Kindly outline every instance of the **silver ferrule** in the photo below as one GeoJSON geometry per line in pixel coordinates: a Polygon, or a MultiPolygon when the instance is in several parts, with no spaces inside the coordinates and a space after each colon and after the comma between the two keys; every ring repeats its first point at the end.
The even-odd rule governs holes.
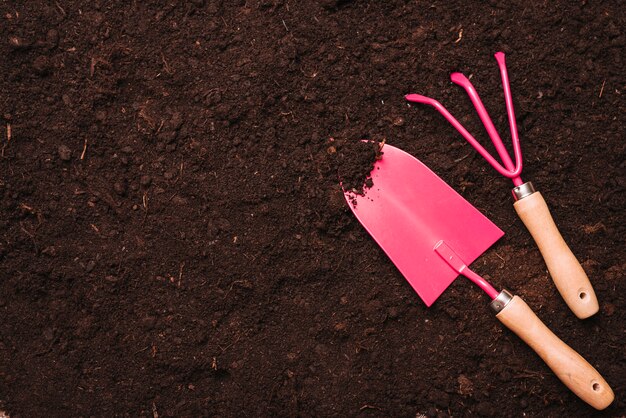
{"type": "Polygon", "coordinates": [[[489,306],[496,314],[503,310],[512,299],[513,295],[504,288],[498,295],[495,299],[493,299],[489,306]]]}
{"type": "Polygon", "coordinates": [[[515,201],[517,201],[531,195],[531,194],[535,193],[535,190],[531,182],[527,182],[523,184],[512,189],[512,194],[515,201]]]}

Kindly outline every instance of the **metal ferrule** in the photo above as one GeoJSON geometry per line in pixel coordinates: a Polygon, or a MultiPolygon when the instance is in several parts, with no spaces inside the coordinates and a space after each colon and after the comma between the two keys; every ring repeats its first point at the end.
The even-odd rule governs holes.
{"type": "Polygon", "coordinates": [[[513,295],[504,288],[498,295],[495,299],[493,299],[489,306],[496,314],[503,310],[512,299],[513,295]]]}
{"type": "Polygon", "coordinates": [[[531,194],[535,193],[535,190],[531,182],[527,182],[523,184],[512,189],[512,192],[514,200],[517,201],[531,195],[531,194]]]}

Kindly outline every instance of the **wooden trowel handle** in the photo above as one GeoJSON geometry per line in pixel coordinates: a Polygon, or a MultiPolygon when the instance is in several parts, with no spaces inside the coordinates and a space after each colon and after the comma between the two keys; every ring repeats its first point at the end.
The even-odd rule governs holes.
{"type": "Polygon", "coordinates": [[[516,334],[530,346],[545,362],[560,380],[573,392],[583,400],[598,410],[602,410],[612,403],[615,395],[609,385],[593,366],[588,363],[585,359],[551,332],[524,301],[517,296],[512,296],[507,291],[503,291],[492,303],[492,307],[500,312],[495,316],[508,328],[516,334]],[[504,295],[505,302],[497,302],[504,295]]]}
{"type": "Polygon", "coordinates": [[[514,208],[534,239],[545,261],[550,274],[559,292],[571,310],[578,318],[583,319],[594,315],[599,309],[598,302],[592,286],[584,270],[562,237],[553,219],[546,203],[540,192],[535,192],[522,198],[514,203],[514,208]]]}

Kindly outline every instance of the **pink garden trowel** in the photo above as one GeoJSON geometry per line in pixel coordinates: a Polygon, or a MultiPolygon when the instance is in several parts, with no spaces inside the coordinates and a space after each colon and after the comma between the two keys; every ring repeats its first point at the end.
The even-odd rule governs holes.
{"type": "Polygon", "coordinates": [[[373,186],[360,195],[346,190],[345,196],[353,212],[365,228],[382,248],[422,299],[430,307],[459,274],[465,276],[487,293],[491,300],[491,307],[500,321],[521,338],[541,357],[563,383],[582,399],[597,409],[605,409],[614,399],[613,391],[600,374],[583,358],[548,329],[523,300],[505,290],[499,292],[485,280],[467,267],[503,235],[502,231],[422,163],[402,150],[386,144],[381,159],[376,162],[371,173],[373,186]]]}
{"type": "Polygon", "coordinates": [[[536,192],[531,182],[523,182],[520,176],[522,169],[522,157],[504,53],[498,51],[495,55],[500,70],[513,145],[515,161],[514,165],[479,96],[470,81],[462,73],[454,73],[450,76],[452,81],[466,90],[504,165],[500,165],[452,115],[436,100],[417,94],[410,94],[405,97],[410,102],[427,104],[436,108],[461,135],[501,174],[511,179],[515,186],[512,191],[515,202],[514,208],[537,244],[552,278],[559,292],[574,314],[579,318],[583,319],[595,314],[599,309],[597,298],[590,282],[584,270],[562,237],[540,192],[536,192]]]}

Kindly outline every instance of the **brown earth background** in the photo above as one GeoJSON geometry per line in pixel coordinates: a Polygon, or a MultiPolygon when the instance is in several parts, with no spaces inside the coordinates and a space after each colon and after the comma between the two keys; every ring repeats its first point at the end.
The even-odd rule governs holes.
{"type": "Polygon", "coordinates": [[[435,1],[285,1],[281,0],[185,1],[30,1],[3,1],[0,6],[0,405],[12,417],[118,416],[379,416],[593,416],[593,410],[568,391],[530,349],[494,318],[482,293],[463,279],[455,282],[429,310],[351,214],[337,183],[337,153],[329,153],[329,138],[384,140],[417,156],[507,233],[472,266],[498,286],[519,293],[550,327],[605,375],[617,395],[614,404],[598,416],[617,417],[626,415],[625,265],[624,29],[626,22],[621,2],[435,1]],[[510,182],[491,169],[434,110],[408,105],[402,95],[413,91],[440,99],[482,142],[487,138],[465,93],[448,80],[452,70],[470,75],[505,140],[508,126],[494,51],[505,50],[525,160],[524,176],[545,195],[561,231],[590,276],[602,308],[595,317],[581,322],[569,311],[552,284],[538,250],[512,208],[510,182]]]}

